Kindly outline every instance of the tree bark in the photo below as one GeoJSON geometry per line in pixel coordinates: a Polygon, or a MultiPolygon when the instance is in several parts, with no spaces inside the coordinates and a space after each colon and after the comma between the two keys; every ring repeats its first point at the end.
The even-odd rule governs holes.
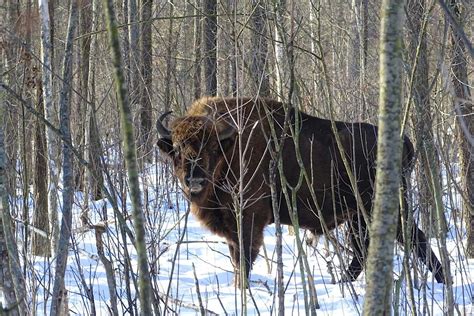
{"type": "MultiPolygon", "coordinates": [[[[21,278],[21,268],[19,262],[19,258],[12,229],[9,206],[7,186],[7,167],[4,128],[6,124],[6,106],[5,93],[0,89],[0,285],[0,293],[2,293],[8,308],[12,307],[19,303],[18,307],[12,310],[12,315],[22,315],[26,312],[24,302],[26,298],[26,292],[24,288],[24,282],[21,278]]],[[[0,73],[3,73],[3,65],[0,65],[0,73]]]]}
{"type": "MultiPolygon", "coordinates": [[[[104,0],[103,4],[105,11],[107,28],[114,68],[115,84],[120,112],[122,128],[122,135],[124,154],[126,162],[133,213],[133,220],[136,234],[135,245],[137,250],[139,295],[142,315],[153,315],[152,302],[152,290],[148,265],[145,238],[145,219],[143,214],[139,180],[138,177],[138,169],[131,111],[124,78],[118,37],[118,33],[112,0],[104,0]]],[[[159,311],[154,312],[159,313],[159,311]]]]}
{"type": "MultiPolygon", "coordinates": [[[[94,57],[97,52],[97,37],[93,35],[90,42],[90,54],[88,78],[87,81],[89,86],[88,90],[88,99],[86,116],[85,147],[85,156],[90,165],[87,169],[86,186],[87,190],[94,200],[98,200],[104,197],[104,193],[102,189],[104,181],[102,173],[103,168],[101,162],[102,148],[99,131],[97,124],[96,113],[95,82],[95,73],[96,65],[94,57]]],[[[95,31],[99,30],[100,20],[100,0],[92,0],[92,25],[91,30],[95,31]]],[[[87,217],[87,213],[83,215],[87,217]]]]}
{"type": "MultiPolygon", "coordinates": [[[[451,65],[454,90],[454,107],[458,122],[457,131],[457,136],[460,141],[460,156],[462,184],[464,189],[463,208],[467,224],[467,254],[470,258],[474,258],[474,147],[472,143],[474,132],[474,118],[472,114],[474,109],[468,78],[468,63],[465,45],[454,26],[451,24],[452,60],[451,65]]],[[[451,0],[449,4],[450,8],[458,22],[462,26],[460,5],[455,0],[451,0]]]]}
{"type": "Polygon", "coordinates": [[[268,61],[267,32],[267,26],[265,2],[258,0],[252,0],[253,14],[251,18],[252,28],[252,32],[253,32],[251,40],[252,53],[251,76],[254,85],[252,93],[254,95],[258,95],[262,97],[270,97],[270,87],[269,76],[266,70],[268,61]]]}
{"type": "MultiPolygon", "coordinates": [[[[62,219],[58,244],[55,275],[50,314],[57,315],[60,311],[65,310],[65,305],[67,302],[67,294],[65,288],[64,281],[68,255],[69,246],[72,230],[72,208],[74,196],[74,184],[73,155],[72,150],[67,143],[63,143],[62,147],[63,157],[62,171],[63,175],[62,214],[62,219]]],[[[70,143],[71,142],[70,121],[70,110],[71,88],[73,77],[72,69],[73,63],[72,45],[78,17],[78,0],[72,0],[70,10],[63,66],[63,83],[60,94],[60,132],[65,139],[70,143]]]]}
{"type": "Polygon", "coordinates": [[[132,109],[138,110],[138,106],[140,90],[141,59],[140,52],[140,37],[139,14],[137,0],[128,0],[128,17],[129,39],[129,45],[130,77],[129,82],[130,104],[132,109]]]}
{"type": "Polygon", "coordinates": [[[204,60],[205,62],[204,67],[206,90],[206,95],[211,96],[215,96],[217,92],[217,0],[203,0],[204,7],[202,8],[205,15],[204,22],[204,31],[203,35],[204,39],[204,60]]]}
{"type": "MultiPolygon", "coordinates": [[[[175,62],[173,57],[174,51],[174,43],[175,41],[173,37],[173,28],[174,22],[172,18],[171,18],[168,25],[168,44],[166,52],[166,75],[165,79],[164,100],[164,106],[163,111],[169,111],[172,100],[172,95],[171,91],[172,87],[172,79],[173,73],[175,69],[175,62]]],[[[172,17],[174,14],[174,4],[172,0],[169,3],[169,16],[172,17]]]]}
{"type": "Polygon", "coordinates": [[[199,16],[201,5],[201,0],[195,0],[195,8],[194,13],[195,11],[194,26],[194,70],[193,74],[194,92],[194,99],[197,99],[201,97],[201,86],[202,82],[201,75],[201,52],[202,30],[202,26],[201,17],[199,16]]]}
{"type": "Polygon", "coordinates": [[[153,0],[142,0],[141,9],[142,31],[141,29],[142,51],[142,77],[143,81],[141,95],[140,128],[140,145],[141,151],[140,155],[144,161],[151,162],[153,146],[152,141],[152,103],[152,61],[152,24],[151,20],[152,16],[153,0]]]}
{"type": "MultiPolygon", "coordinates": [[[[48,169],[46,142],[46,133],[44,124],[37,119],[35,121],[34,150],[34,195],[35,206],[33,216],[33,226],[37,229],[41,230],[43,234],[33,231],[32,238],[31,253],[34,255],[48,257],[51,255],[50,230],[48,212],[48,183],[47,179],[48,169]]],[[[36,108],[39,113],[44,113],[43,91],[41,82],[38,79],[37,88],[37,103],[36,108]]]]}
{"type": "MultiPolygon", "coordinates": [[[[53,95],[52,68],[52,59],[53,47],[51,39],[50,16],[50,12],[48,4],[48,0],[39,0],[39,13],[41,21],[41,51],[43,99],[45,111],[45,116],[48,121],[52,123],[57,121],[52,97],[53,95]]],[[[56,164],[58,153],[58,143],[57,138],[52,131],[48,128],[46,135],[48,155],[48,182],[49,186],[48,195],[49,218],[51,229],[51,246],[54,252],[57,241],[57,198],[58,190],[57,186],[59,174],[58,166],[56,164]]]]}
{"type": "MultiPolygon", "coordinates": [[[[89,80],[90,64],[90,59],[91,37],[90,33],[92,29],[92,0],[82,0],[79,5],[79,20],[78,25],[79,27],[78,36],[80,36],[79,44],[78,61],[77,59],[78,67],[79,87],[76,105],[78,116],[76,123],[78,127],[78,132],[73,134],[74,143],[79,147],[81,153],[83,153],[85,158],[87,149],[85,147],[86,143],[87,125],[88,121],[87,117],[89,89],[88,78],[89,80]]],[[[87,174],[86,168],[79,163],[75,161],[75,184],[76,190],[83,191],[85,199],[83,205],[86,206],[88,201],[87,174]]],[[[75,125],[73,121],[73,126],[75,125]]]]}
{"type": "Polygon", "coordinates": [[[393,267],[394,241],[396,237],[399,207],[399,194],[401,174],[401,168],[402,142],[400,138],[401,124],[400,120],[401,108],[401,73],[402,69],[401,56],[401,44],[403,1],[391,0],[384,0],[382,4],[382,12],[380,50],[380,84],[377,159],[376,163],[377,169],[375,184],[376,189],[370,234],[371,240],[369,248],[367,263],[367,288],[365,297],[363,315],[377,315],[390,314],[393,277],[393,267]]]}

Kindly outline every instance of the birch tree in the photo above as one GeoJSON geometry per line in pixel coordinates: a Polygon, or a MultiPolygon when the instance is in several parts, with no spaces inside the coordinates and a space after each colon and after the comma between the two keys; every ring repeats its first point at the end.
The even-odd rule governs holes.
{"type": "Polygon", "coordinates": [[[363,315],[381,315],[390,313],[390,307],[393,278],[393,266],[394,244],[397,228],[399,204],[399,193],[401,174],[401,167],[402,143],[400,137],[401,124],[400,119],[402,105],[401,100],[401,44],[403,1],[393,0],[384,0],[382,4],[382,13],[380,45],[380,51],[379,108],[377,158],[377,171],[375,183],[376,190],[375,194],[374,207],[370,232],[371,242],[369,248],[367,263],[367,287],[363,315]]]}

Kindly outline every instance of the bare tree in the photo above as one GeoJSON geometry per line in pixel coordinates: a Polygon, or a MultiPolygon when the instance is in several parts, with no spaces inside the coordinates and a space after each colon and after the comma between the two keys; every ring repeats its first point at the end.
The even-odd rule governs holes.
{"type": "MultiPolygon", "coordinates": [[[[50,12],[47,0],[39,0],[39,13],[41,20],[41,48],[42,70],[42,77],[43,99],[46,119],[50,122],[56,122],[56,112],[54,108],[53,100],[52,63],[52,56],[53,48],[51,39],[50,16],[50,12]]],[[[48,195],[48,205],[49,209],[48,216],[51,227],[51,247],[55,250],[57,235],[57,196],[58,192],[57,187],[59,172],[56,162],[58,153],[59,152],[57,138],[49,128],[46,135],[48,155],[48,182],[49,186],[48,195]]]]}
{"type": "MultiPolygon", "coordinates": [[[[173,31],[174,19],[170,17],[167,31],[168,35],[168,45],[166,49],[166,72],[164,92],[164,111],[168,111],[170,107],[172,100],[172,95],[171,91],[172,87],[172,80],[175,69],[174,52],[174,45],[175,41],[172,35],[173,31]]],[[[174,8],[175,4],[171,0],[169,3],[169,16],[172,17],[174,13],[174,8]]]]}
{"type": "MultiPolygon", "coordinates": [[[[0,255],[0,285],[1,283],[0,292],[4,298],[8,308],[12,308],[12,315],[21,315],[26,312],[24,302],[26,298],[26,292],[21,284],[24,280],[18,279],[18,271],[20,271],[19,258],[13,235],[8,198],[8,194],[6,186],[7,179],[6,172],[6,162],[5,137],[4,135],[6,100],[4,101],[5,93],[0,90],[0,255]],[[16,271],[11,269],[16,267],[16,271]]],[[[3,313],[3,308],[0,303],[0,313],[3,313]]],[[[3,72],[3,68],[0,64],[0,72],[3,72]]]]}
{"type": "MultiPolygon", "coordinates": [[[[97,39],[95,35],[90,35],[87,40],[84,38],[84,53],[81,54],[83,59],[89,59],[82,61],[88,65],[87,78],[83,77],[84,84],[87,84],[87,89],[84,87],[87,92],[84,96],[86,99],[85,129],[84,146],[85,152],[84,156],[91,165],[87,169],[87,177],[85,177],[86,182],[85,186],[87,195],[85,203],[86,211],[88,207],[87,202],[88,195],[90,194],[94,200],[102,199],[103,195],[102,188],[104,180],[102,174],[101,158],[102,152],[102,146],[100,142],[100,133],[97,125],[96,110],[96,84],[95,80],[96,62],[94,58],[97,51],[97,39]]],[[[90,4],[91,8],[81,14],[86,18],[86,14],[92,21],[89,27],[91,31],[97,31],[99,28],[100,15],[99,6],[99,0],[92,0],[90,4]]]]}
{"type": "MultiPolygon", "coordinates": [[[[77,113],[77,123],[73,121],[72,125],[78,124],[78,132],[73,134],[73,140],[80,148],[81,153],[85,153],[85,139],[88,120],[87,121],[88,93],[89,86],[88,83],[90,67],[90,56],[91,36],[90,36],[92,20],[92,1],[90,0],[80,1],[79,10],[78,35],[80,39],[77,61],[78,65],[78,93],[75,94],[77,102],[73,102],[73,106],[75,105],[77,110],[73,108],[72,112],[76,111],[77,113]]],[[[74,168],[75,172],[75,185],[76,189],[84,192],[87,190],[86,175],[86,169],[80,164],[77,161],[74,168]]],[[[84,205],[87,205],[89,199],[85,198],[84,205]]]]}
{"type": "Polygon", "coordinates": [[[73,157],[72,148],[68,147],[71,142],[70,121],[70,111],[71,89],[73,77],[72,69],[73,63],[72,57],[73,39],[78,18],[78,1],[74,0],[71,2],[63,66],[63,83],[60,94],[60,133],[66,139],[68,143],[63,143],[62,150],[63,155],[62,172],[63,176],[62,215],[61,227],[58,244],[55,275],[51,307],[50,311],[51,315],[56,315],[66,309],[67,296],[64,281],[69,250],[69,244],[72,232],[72,210],[74,195],[74,182],[73,157]]]}
{"type": "Polygon", "coordinates": [[[203,11],[205,15],[204,20],[203,34],[204,42],[204,69],[206,89],[206,95],[215,96],[217,92],[217,0],[203,0],[203,11]]]}
{"type": "Polygon", "coordinates": [[[128,0],[128,13],[129,47],[130,75],[129,81],[130,91],[130,100],[132,108],[136,110],[139,108],[137,106],[139,101],[140,87],[141,61],[142,56],[140,54],[140,34],[139,15],[138,0],[128,0]]]}
{"type": "Polygon", "coordinates": [[[141,37],[141,49],[142,57],[141,74],[143,82],[141,86],[142,91],[140,93],[141,102],[140,107],[140,127],[139,131],[140,137],[139,147],[141,148],[141,155],[144,161],[151,162],[152,142],[151,132],[152,130],[152,88],[152,52],[152,24],[151,20],[152,16],[153,0],[142,0],[141,5],[141,18],[142,22],[141,37]]]}
{"type": "Polygon", "coordinates": [[[393,276],[392,269],[393,265],[394,245],[397,229],[399,202],[399,193],[401,174],[401,160],[402,152],[400,136],[401,125],[400,118],[402,105],[401,98],[401,49],[402,19],[403,5],[401,1],[391,0],[384,0],[382,4],[382,12],[380,50],[380,97],[378,141],[377,150],[377,171],[375,183],[376,190],[375,194],[374,207],[370,232],[371,242],[369,248],[367,263],[367,286],[363,315],[382,315],[390,312],[393,276]]]}
{"type": "Polygon", "coordinates": [[[263,97],[267,97],[270,96],[270,88],[269,75],[266,70],[269,60],[267,42],[268,33],[267,30],[267,23],[265,1],[253,0],[252,5],[253,13],[251,18],[252,36],[252,44],[251,42],[252,52],[251,76],[254,85],[252,94],[259,95],[263,97]]]}
{"type": "MultiPolygon", "coordinates": [[[[457,132],[460,143],[460,152],[461,174],[464,190],[463,206],[465,217],[467,221],[467,231],[468,235],[467,242],[467,252],[469,257],[474,258],[474,157],[474,148],[473,144],[474,140],[474,118],[472,114],[474,109],[468,78],[468,64],[465,45],[455,25],[451,23],[452,60],[451,64],[452,74],[452,79],[454,87],[454,107],[458,123],[457,132]]],[[[461,4],[454,0],[450,0],[449,6],[458,23],[462,22],[461,11],[461,4]]]]}
{"type": "MultiPolygon", "coordinates": [[[[35,123],[34,148],[34,187],[35,207],[33,215],[33,225],[36,229],[32,236],[32,247],[31,252],[35,255],[48,257],[51,255],[50,232],[50,226],[48,216],[48,176],[48,167],[46,145],[46,133],[44,124],[37,119],[35,123]]],[[[44,113],[43,91],[41,81],[37,80],[37,103],[36,108],[39,113],[44,113]]]]}
{"type": "Polygon", "coordinates": [[[202,23],[200,15],[201,0],[195,0],[195,6],[194,13],[195,11],[194,24],[194,63],[193,80],[194,90],[193,94],[195,99],[201,98],[201,86],[202,82],[201,77],[201,52],[202,30],[202,23]]]}
{"type": "Polygon", "coordinates": [[[288,58],[286,54],[286,45],[289,44],[284,41],[287,37],[285,33],[287,29],[285,21],[286,9],[287,4],[285,0],[279,0],[274,2],[275,26],[274,46],[275,54],[275,67],[276,83],[275,81],[276,89],[276,94],[279,99],[284,100],[287,93],[288,87],[289,77],[289,71],[288,58]]]}

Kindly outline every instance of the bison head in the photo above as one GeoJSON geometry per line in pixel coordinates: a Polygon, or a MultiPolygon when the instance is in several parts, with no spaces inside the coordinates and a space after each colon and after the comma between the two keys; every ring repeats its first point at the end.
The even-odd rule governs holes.
{"type": "Polygon", "coordinates": [[[235,129],[225,121],[212,119],[206,116],[186,116],[175,119],[171,124],[169,129],[164,126],[162,120],[172,112],[168,112],[160,116],[157,122],[157,130],[160,136],[157,144],[161,151],[165,153],[172,161],[174,166],[174,171],[182,186],[185,193],[191,201],[199,203],[204,201],[211,191],[214,184],[219,179],[222,168],[226,162],[225,155],[226,151],[230,148],[234,141],[235,137],[235,129]]]}

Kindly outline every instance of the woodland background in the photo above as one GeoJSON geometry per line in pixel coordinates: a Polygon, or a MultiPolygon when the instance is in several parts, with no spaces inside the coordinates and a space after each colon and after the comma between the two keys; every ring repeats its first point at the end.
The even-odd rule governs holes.
{"type": "MultiPolygon", "coordinates": [[[[133,227],[129,193],[131,186],[126,171],[118,95],[114,87],[114,65],[107,36],[104,4],[97,0],[57,1],[4,0],[0,6],[1,88],[0,93],[1,145],[0,290],[3,294],[3,304],[11,313],[30,314],[102,314],[95,309],[94,284],[79,272],[73,279],[81,290],[79,294],[67,290],[67,266],[81,255],[78,239],[90,233],[95,260],[105,271],[108,314],[138,313],[138,288],[136,259],[133,241],[141,234],[133,227]],[[67,303],[76,294],[84,304],[70,309],[67,303]]],[[[178,116],[197,98],[207,95],[232,96],[267,96],[285,101],[313,115],[347,121],[361,121],[377,124],[379,101],[379,49],[381,2],[371,0],[243,1],[225,0],[155,1],[149,0],[113,1],[117,20],[123,70],[135,136],[139,186],[142,194],[143,230],[150,274],[159,274],[162,257],[171,247],[166,240],[169,234],[184,231],[187,206],[172,175],[171,167],[154,146],[157,135],[153,126],[159,114],[171,110],[178,116]]],[[[412,177],[411,192],[414,214],[423,231],[431,238],[446,239],[456,246],[444,258],[464,274],[462,295],[466,301],[463,308],[450,307],[421,295],[422,304],[400,313],[427,312],[421,306],[441,304],[451,313],[463,314],[472,299],[472,277],[467,258],[474,257],[474,124],[472,95],[473,65],[474,4],[467,0],[409,0],[404,5],[402,57],[404,131],[415,142],[417,161],[412,177]],[[443,214],[447,225],[437,225],[442,221],[438,214],[443,214]]],[[[152,281],[154,310],[166,311],[169,293],[152,281]]],[[[200,301],[187,307],[205,313],[200,301]]],[[[325,251],[335,251],[321,243],[325,251]]],[[[446,294],[454,289],[446,286],[446,294]]]]}

